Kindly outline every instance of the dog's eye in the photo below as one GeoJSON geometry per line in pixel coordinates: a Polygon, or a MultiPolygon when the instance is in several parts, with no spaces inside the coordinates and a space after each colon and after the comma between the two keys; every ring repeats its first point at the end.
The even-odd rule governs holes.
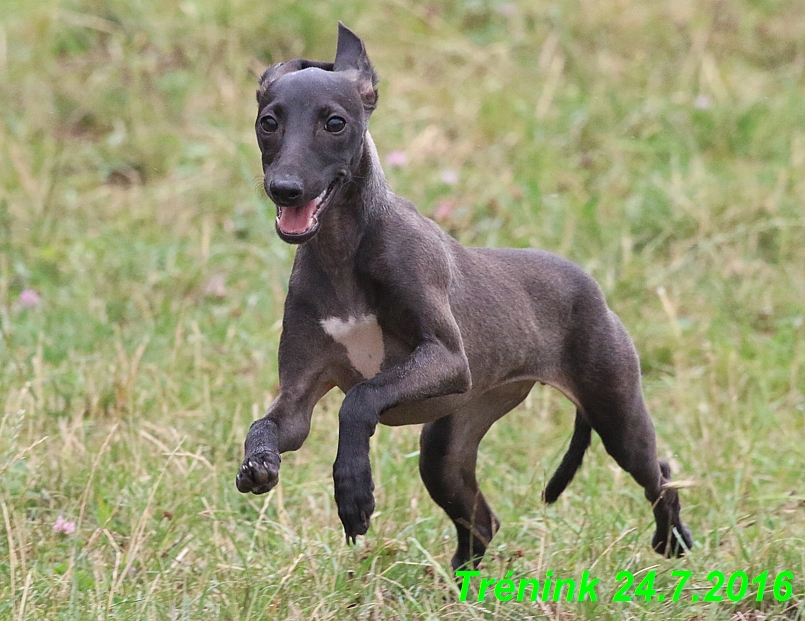
{"type": "Polygon", "coordinates": [[[263,130],[268,133],[274,133],[278,128],[278,123],[276,119],[270,116],[267,116],[260,119],[260,125],[263,130]]]}
{"type": "Polygon", "coordinates": [[[334,116],[327,120],[324,126],[325,130],[331,133],[337,133],[343,130],[346,126],[346,122],[342,117],[334,116]]]}

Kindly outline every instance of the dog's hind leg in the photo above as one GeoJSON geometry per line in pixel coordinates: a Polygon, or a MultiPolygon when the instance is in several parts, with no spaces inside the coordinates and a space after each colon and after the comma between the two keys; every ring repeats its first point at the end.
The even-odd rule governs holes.
{"type": "Polygon", "coordinates": [[[423,428],[420,440],[420,474],[431,497],[448,515],[456,527],[458,538],[457,550],[451,562],[453,569],[478,565],[500,524],[483,496],[476,479],[476,463],[479,443],[494,422],[522,401],[533,387],[533,382],[518,382],[494,389],[482,395],[456,413],[426,424],[423,428]]]}
{"type": "Polygon", "coordinates": [[[419,466],[422,479],[432,498],[448,515],[456,527],[458,539],[457,549],[451,563],[454,570],[470,565],[477,566],[484,554],[489,543],[499,527],[499,522],[484,498],[476,479],[476,465],[478,444],[492,422],[487,420],[477,429],[468,428],[467,423],[473,423],[471,419],[461,418],[457,415],[451,415],[426,424],[423,428],[420,440],[420,451],[419,466]]]}
{"type": "Polygon", "coordinates": [[[615,326],[615,341],[609,355],[595,356],[594,363],[586,366],[587,372],[579,375],[575,392],[580,404],[580,414],[600,436],[607,451],[645,490],[645,496],[652,504],[657,529],[653,537],[652,546],[655,551],[666,556],[681,556],[692,544],[692,537],[680,518],[680,504],[677,490],[666,486],[670,481],[670,469],[667,463],[657,459],[655,430],[647,411],[641,394],[639,362],[626,333],[617,322],[615,326]]]}
{"type": "Polygon", "coordinates": [[[670,481],[670,468],[666,461],[657,459],[654,427],[646,411],[643,400],[638,392],[629,403],[614,403],[605,405],[599,401],[586,405],[585,413],[592,426],[599,434],[607,451],[645,490],[645,496],[652,505],[656,523],[656,529],[652,541],[653,550],[665,556],[682,556],[692,545],[692,536],[680,518],[680,503],[677,490],[666,486],[670,481]],[[621,421],[611,425],[615,412],[621,413],[621,421]]]}

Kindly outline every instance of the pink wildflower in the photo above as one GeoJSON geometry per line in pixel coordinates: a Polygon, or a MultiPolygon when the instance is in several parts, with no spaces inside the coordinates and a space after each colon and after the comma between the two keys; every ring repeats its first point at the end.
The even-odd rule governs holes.
{"type": "Polygon", "coordinates": [[[515,16],[518,12],[518,8],[516,4],[512,3],[502,3],[497,9],[498,13],[504,17],[510,18],[515,16]]]}
{"type": "Polygon", "coordinates": [[[59,515],[57,519],[52,528],[53,533],[61,533],[67,535],[72,535],[75,531],[75,522],[65,520],[63,516],[59,515]]]}
{"type": "Polygon", "coordinates": [[[407,154],[403,151],[399,150],[395,150],[388,153],[385,160],[387,166],[395,168],[402,168],[408,165],[408,161],[407,154]]]}
{"type": "Polygon", "coordinates": [[[459,180],[459,174],[455,170],[447,169],[442,169],[440,177],[443,183],[451,186],[457,184],[459,180]]]}
{"type": "Polygon", "coordinates": [[[29,289],[24,289],[20,294],[18,299],[19,303],[22,308],[34,308],[38,306],[40,302],[40,298],[36,291],[29,289]]]}
{"type": "Polygon", "coordinates": [[[434,214],[434,220],[441,222],[450,218],[457,206],[456,202],[450,199],[442,199],[437,205],[434,214]]]}
{"type": "Polygon", "coordinates": [[[205,291],[204,292],[206,296],[218,299],[224,299],[226,296],[226,281],[225,276],[218,274],[210,277],[210,278],[205,287],[205,291]]]}

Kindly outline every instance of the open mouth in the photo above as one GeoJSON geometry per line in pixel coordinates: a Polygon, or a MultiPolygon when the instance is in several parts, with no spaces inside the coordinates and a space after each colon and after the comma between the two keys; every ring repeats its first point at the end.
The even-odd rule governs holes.
{"type": "Polygon", "coordinates": [[[299,206],[288,206],[276,205],[277,210],[276,227],[281,237],[287,241],[294,243],[300,243],[310,238],[317,230],[319,226],[319,217],[327,205],[328,201],[331,196],[336,185],[336,180],[327,187],[318,197],[299,206]]]}

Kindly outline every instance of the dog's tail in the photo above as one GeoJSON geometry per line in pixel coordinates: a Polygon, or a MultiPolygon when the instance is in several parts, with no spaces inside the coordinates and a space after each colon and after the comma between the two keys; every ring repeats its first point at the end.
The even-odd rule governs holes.
{"type": "Polygon", "coordinates": [[[543,500],[549,504],[555,502],[571,481],[582,463],[584,454],[591,442],[591,426],[577,410],[574,431],[568,449],[555,473],[549,481],[543,493],[543,500]]]}

